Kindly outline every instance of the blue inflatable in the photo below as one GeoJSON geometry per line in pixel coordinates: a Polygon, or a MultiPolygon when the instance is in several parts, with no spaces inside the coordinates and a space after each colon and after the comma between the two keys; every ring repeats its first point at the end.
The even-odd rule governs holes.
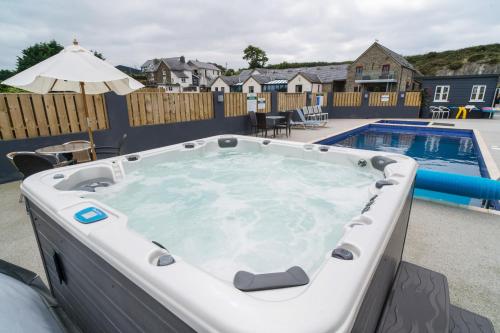
{"type": "Polygon", "coordinates": [[[419,170],[417,172],[415,185],[417,188],[440,192],[481,199],[492,200],[500,200],[500,181],[474,176],[468,176],[457,174],[426,170],[419,170]]]}

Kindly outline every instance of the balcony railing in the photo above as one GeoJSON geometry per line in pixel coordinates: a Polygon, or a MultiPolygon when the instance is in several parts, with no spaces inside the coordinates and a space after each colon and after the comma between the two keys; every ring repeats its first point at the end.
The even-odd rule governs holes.
{"type": "Polygon", "coordinates": [[[397,80],[397,73],[398,72],[394,71],[383,72],[379,70],[380,71],[364,71],[361,73],[356,73],[355,76],[355,81],[360,83],[367,82],[396,82],[397,80]]]}

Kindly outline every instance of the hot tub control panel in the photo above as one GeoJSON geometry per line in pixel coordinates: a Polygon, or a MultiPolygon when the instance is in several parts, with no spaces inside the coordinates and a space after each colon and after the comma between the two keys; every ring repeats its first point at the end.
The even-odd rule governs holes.
{"type": "Polygon", "coordinates": [[[105,219],[109,216],[107,214],[98,208],[94,207],[91,206],[83,209],[75,213],[74,216],[75,220],[83,224],[88,224],[100,221],[105,219]]]}

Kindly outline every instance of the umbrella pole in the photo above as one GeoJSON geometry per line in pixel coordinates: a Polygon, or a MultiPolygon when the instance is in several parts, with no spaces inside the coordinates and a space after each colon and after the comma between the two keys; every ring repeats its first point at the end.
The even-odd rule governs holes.
{"type": "Polygon", "coordinates": [[[82,94],[83,102],[85,113],[87,125],[88,134],[91,147],[91,156],[92,160],[96,161],[96,155],[94,142],[92,129],[90,123],[88,109],[86,98],[85,90],[83,82],[80,82],[81,94],[82,94]]]}

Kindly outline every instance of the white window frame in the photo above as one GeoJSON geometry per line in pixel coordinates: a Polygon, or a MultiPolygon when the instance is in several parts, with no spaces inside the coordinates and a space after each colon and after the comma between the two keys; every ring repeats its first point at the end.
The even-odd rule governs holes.
{"type": "Polygon", "coordinates": [[[181,82],[184,83],[186,83],[186,78],[181,78],[181,82]]]}
{"type": "Polygon", "coordinates": [[[435,87],[435,91],[434,98],[433,102],[449,102],[450,85],[438,85],[435,87]],[[443,91],[444,88],[447,88],[446,97],[447,98],[443,98],[445,93],[443,91]],[[440,88],[439,96],[439,100],[437,97],[438,97],[438,88],[440,88]]]}
{"type": "Polygon", "coordinates": [[[248,86],[248,89],[249,93],[254,93],[255,89],[254,86],[248,86]]]}
{"type": "Polygon", "coordinates": [[[469,102],[484,102],[484,99],[487,86],[485,85],[473,85],[472,88],[469,102]],[[481,89],[483,89],[482,92],[482,98],[479,98],[479,97],[481,93],[481,89]],[[477,90],[475,93],[474,90],[477,89],[477,90]],[[473,95],[475,95],[474,99],[473,96],[473,95]]]}

